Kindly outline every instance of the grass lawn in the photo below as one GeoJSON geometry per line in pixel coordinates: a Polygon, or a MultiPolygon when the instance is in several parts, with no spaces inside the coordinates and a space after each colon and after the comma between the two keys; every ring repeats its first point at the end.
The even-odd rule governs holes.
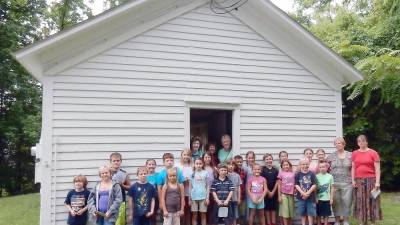
{"type": "Polygon", "coordinates": [[[38,192],[33,194],[22,195],[11,197],[4,197],[0,198],[0,224],[9,225],[39,225],[39,216],[40,200],[38,192]]]}
{"type": "MultiPolygon", "coordinates": [[[[20,195],[20,196],[0,198],[0,224],[15,225],[35,225],[39,224],[39,193],[34,194],[20,195]]],[[[382,225],[396,225],[400,224],[400,193],[384,193],[381,200],[382,202],[382,208],[384,216],[384,220],[377,224],[382,225]]],[[[352,221],[351,225],[357,225],[356,221],[352,221]]]]}

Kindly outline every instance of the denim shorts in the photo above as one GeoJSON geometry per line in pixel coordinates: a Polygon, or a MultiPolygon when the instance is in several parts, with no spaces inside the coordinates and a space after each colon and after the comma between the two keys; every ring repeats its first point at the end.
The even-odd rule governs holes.
{"type": "Polygon", "coordinates": [[[257,204],[253,202],[250,198],[248,198],[247,203],[247,207],[251,209],[264,209],[264,200],[257,204]]]}
{"type": "Polygon", "coordinates": [[[296,206],[297,211],[298,215],[303,216],[316,216],[316,205],[315,201],[309,199],[305,200],[301,200],[297,199],[296,206]]]}

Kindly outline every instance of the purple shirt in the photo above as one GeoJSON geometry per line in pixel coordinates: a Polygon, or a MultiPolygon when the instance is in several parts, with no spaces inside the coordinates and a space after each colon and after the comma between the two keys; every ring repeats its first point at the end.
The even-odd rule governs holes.
{"type": "Polygon", "coordinates": [[[109,196],[109,191],[99,191],[98,210],[101,212],[105,213],[107,212],[109,196]]]}

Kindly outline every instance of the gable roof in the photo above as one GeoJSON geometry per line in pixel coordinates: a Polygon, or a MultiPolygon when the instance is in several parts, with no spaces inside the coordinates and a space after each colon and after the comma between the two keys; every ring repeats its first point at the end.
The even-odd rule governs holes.
{"type": "MultiPolygon", "coordinates": [[[[140,0],[128,2],[77,25],[43,40],[28,46],[16,52],[15,57],[32,75],[40,81],[44,75],[54,75],[129,39],[146,31],[207,3],[208,0],[140,0]]],[[[335,90],[340,90],[342,85],[360,80],[364,77],[350,64],[323,44],[309,32],[292,19],[285,13],[268,0],[249,0],[237,10],[229,12],[234,16],[250,27],[261,36],[272,43],[335,90]]]]}

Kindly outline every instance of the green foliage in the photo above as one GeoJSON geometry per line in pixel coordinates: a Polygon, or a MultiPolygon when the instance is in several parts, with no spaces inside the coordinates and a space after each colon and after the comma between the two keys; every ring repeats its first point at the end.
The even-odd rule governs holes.
{"type": "Polygon", "coordinates": [[[34,191],[33,176],[34,159],[30,154],[30,149],[38,140],[40,128],[41,96],[41,87],[12,57],[11,52],[22,46],[42,37],[39,27],[44,16],[46,8],[46,0],[32,0],[28,1],[14,0],[9,1],[1,1],[0,6],[1,10],[0,15],[1,20],[0,25],[0,60],[1,64],[0,69],[0,137],[0,178],[1,182],[0,190],[1,194],[10,194],[25,193],[34,191]]]}
{"type": "MultiPolygon", "coordinates": [[[[364,80],[355,83],[343,88],[342,94],[344,106],[343,110],[344,132],[347,140],[354,140],[359,134],[364,133],[369,136],[370,145],[380,152],[382,163],[382,182],[385,189],[400,189],[400,157],[398,149],[400,149],[400,54],[400,0],[360,0],[352,1],[344,0],[340,1],[322,0],[295,0],[298,7],[295,18],[301,18],[301,23],[330,47],[352,64],[364,74],[364,80]]],[[[350,142],[349,147],[355,149],[357,144],[350,142]]]]}

